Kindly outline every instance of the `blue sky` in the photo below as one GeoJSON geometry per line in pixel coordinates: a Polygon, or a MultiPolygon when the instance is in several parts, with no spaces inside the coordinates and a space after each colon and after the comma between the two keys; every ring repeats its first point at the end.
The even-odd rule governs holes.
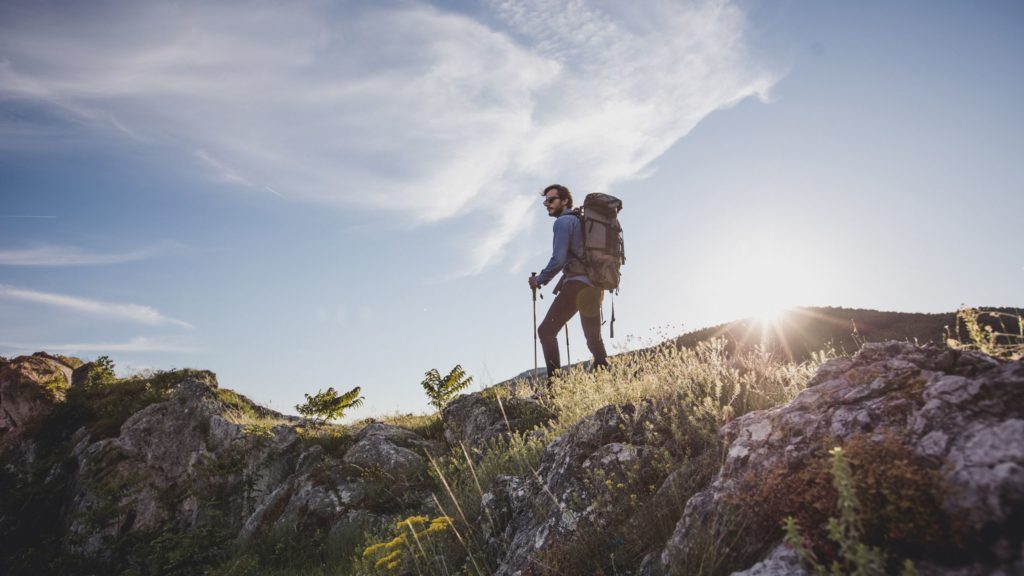
{"type": "MultiPolygon", "coordinates": [[[[508,378],[533,366],[531,299],[524,279],[549,258],[551,224],[540,202],[539,189],[559,181],[577,194],[606,190],[624,199],[627,258],[611,350],[620,350],[784,305],[827,305],[936,313],[966,305],[1024,306],[1020,213],[1024,213],[1024,178],[1019,167],[1024,134],[1023,9],[1017,2],[480,2],[295,2],[284,11],[271,2],[7,2],[0,6],[0,355],[46,350],[89,358],[109,354],[123,372],[191,366],[217,371],[221,384],[285,412],[317,388],[362,386],[367,402],[353,417],[428,409],[419,382],[426,370],[463,364],[481,386],[508,378]]],[[[573,360],[584,358],[583,336],[572,322],[573,360]]]]}

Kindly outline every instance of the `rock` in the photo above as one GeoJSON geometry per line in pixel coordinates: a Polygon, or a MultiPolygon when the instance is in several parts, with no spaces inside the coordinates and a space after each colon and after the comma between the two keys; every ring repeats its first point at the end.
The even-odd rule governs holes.
{"type": "Polygon", "coordinates": [[[66,391],[72,382],[73,368],[70,363],[78,360],[54,356],[43,353],[37,353],[31,356],[22,356],[0,365],[0,454],[15,444],[59,403],[64,400],[66,391]]]}
{"type": "Polygon", "coordinates": [[[427,468],[426,454],[437,456],[442,448],[439,443],[427,440],[406,429],[375,422],[364,427],[354,438],[355,442],[340,461],[325,454],[319,446],[311,446],[300,457],[293,473],[266,498],[262,501],[240,530],[238,541],[244,544],[258,533],[270,531],[305,531],[311,534],[339,534],[351,532],[358,526],[380,526],[383,516],[376,511],[407,507],[412,503],[424,501],[426,496],[420,492],[427,468]]]}
{"type": "Polygon", "coordinates": [[[356,444],[347,451],[342,461],[369,474],[378,474],[393,482],[422,477],[427,472],[427,460],[422,454],[405,446],[411,445],[415,447],[422,439],[413,433],[397,427],[376,423],[366,426],[370,431],[364,430],[358,437],[356,444]]]}
{"type": "Polygon", "coordinates": [[[496,438],[505,437],[512,431],[517,432],[527,431],[548,420],[553,416],[546,408],[534,400],[518,397],[508,393],[502,388],[497,387],[483,392],[459,396],[450,403],[443,411],[444,430],[445,441],[452,446],[457,446],[461,443],[468,447],[484,444],[496,438]]]}
{"type": "Polygon", "coordinates": [[[483,499],[488,508],[491,548],[504,551],[495,576],[522,575],[534,559],[556,545],[584,533],[600,531],[611,524],[628,521],[631,512],[619,499],[629,502],[629,492],[634,484],[661,484],[663,474],[650,464],[657,451],[645,422],[653,406],[645,404],[639,408],[633,405],[607,406],[581,421],[549,444],[545,450],[535,477],[523,479],[501,479],[483,499]]]}
{"type": "Polygon", "coordinates": [[[779,545],[763,560],[746,570],[735,572],[731,576],[810,576],[808,572],[800,565],[798,555],[786,545],[779,545]]]}
{"type": "Polygon", "coordinates": [[[262,505],[295,469],[298,437],[290,426],[276,426],[263,435],[254,435],[224,418],[226,407],[218,398],[215,387],[209,380],[186,379],[174,385],[169,400],[149,405],[125,420],[118,436],[93,442],[88,436],[81,436],[72,453],[79,461],[70,509],[69,541],[76,551],[92,554],[106,548],[107,541],[133,531],[155,530],[169,526],[192,528],[216,520],[238,529],[254,510],[262,505]]]}
{"type": "MultiPolygon", "coordinates": [[[[1009,548],[1020,554],[1020,532],[1009,528],[1024,510],[1024,362],[1001,363],[981,354],[954,351],[938,346],[919,347],[896,342],[866,345],[853,359],[835,360],[823,366],[804,391],[790,404],[767,411],[750,413],[727,424],[719,433],[727,445],[725,463],[709,487],[691,498],[661,557],[665,566],[682,565],[709,518],[722,517],[746,478],[758,478],[773,468],[793,469],[827,442],[841,442],[859,435],[894,435],[910,452],[931,459],[951,489],[940,504],[953,517],[967,519],[976,534],[1018,534],[1009,548]]],[[[766,549],[773,544],[752,535],[748,550],[766,549]]],[[[1013,558],[1002,558],[994,548],[989,553],[1005,562],[1013,558]]]]}

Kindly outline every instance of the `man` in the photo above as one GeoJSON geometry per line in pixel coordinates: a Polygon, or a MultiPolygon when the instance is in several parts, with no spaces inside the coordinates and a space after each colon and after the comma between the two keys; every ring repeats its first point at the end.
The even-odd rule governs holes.
{"type": "Polygon", "coordinates": [[[603,300],[603,290],[594,287],[586,272],[583,260],[585,254],[583,232],[579,217],[572,212],[573,199],[570,192],[564,185],[552,184],[541,193],[549,216],[555,218],[552,256],[547,266],[535,277],[531,276],[529,282],[530,288],[538,288],[550,282],[558,272],[564,272],[554,291],[556,297],[537,331],[544,355],[549,383],[560,367],[560,355],[557,337],[563,326],[579,311],[583,330],[588,347],[593,356],[593,367],[607,367],[606,353],[601,334],[601,308],[603,300]]]}

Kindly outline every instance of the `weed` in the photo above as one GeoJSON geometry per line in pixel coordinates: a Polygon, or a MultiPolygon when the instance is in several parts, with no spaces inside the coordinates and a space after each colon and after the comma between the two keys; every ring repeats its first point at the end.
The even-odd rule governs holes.
{"type": "Polygon", "coordinates": [[[781,518],[791,519],[782,526],[801,526],[801,543],[811,554],[828,562],[843,561],[844,555],[852,553],[850,547],[851,534],[856,534],[856,539],[893,557],[928,558],[953,561],[962,554],[970,539],[962,522],[943,513],[939,504],[946,488],[935,465],[913,454],[891,434],[878,439],[863,435],[848,439],[843,448],[827,457],[823,448],[798,465],[775,467],[746,480],[746,489],[733,500],[752,518],[752,527],[767,541],[782,535],[778,527],[781,518]],[[856,522],[842,517],[851,507],[857,510],[856,522]],[[830,518],[841,520],[835,527],[830,527],[830,518]],[[835,534],[840,534],[845,542],[836,542],[835,534]]]}
{"type": "MultiPolygon", "coordinates": [[[[827,567],[819,562],[816,555],[807,545],[801,534],[799,525],[791,515],[783,521],[786,544],[796,551],[801,561],[818,575],[883,576],[888,573],[886,555],[881,548],[868,545],[864,540],[864,531],[860,515],[862,508],[854,484],[853,474],[843,449],[838,447],[830,451],[832,483],[837,495],[836,502],[839,514],[828,519],[827,527],[828,537],[838,546],[838,557],[827,567]]],[[[901,574],[908,576],[917,573],[911,561],[904,561],[901,574]]]]}
{"type": "Polygon", "coordinates": [[[1020,313],[1016,314],[992,310],[980,310],[968,307],[961,307],[957,313],[956,337],[947,329],[947,343],[951,348],[977,350],[991,356],[1013,361],[1024,357],[1024,318],[1020,313]],[[967,342],[960,338],[961,325],[967,333],[967,342]]]}
{"type": "Polygon", "coordinates": [[[393,537],[370,545],[363,550],[360,565],[357,569],[359,574],[407,574],[411,573],[448,575],[453,573],[459,564],[452,563],[452,559],[457,557],[458,542],[453,528],[452,518],[442,515],[431,519],[425,516],[416,515],[402,519],[394,524],[393,537]]]}

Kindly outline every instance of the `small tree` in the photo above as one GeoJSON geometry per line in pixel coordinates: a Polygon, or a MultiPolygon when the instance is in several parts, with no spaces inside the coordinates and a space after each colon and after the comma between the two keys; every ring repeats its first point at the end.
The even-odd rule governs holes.
{"type": "Polygon", "coordinates": [[[314,395],[304,394],[307,402],[295,406],[301,415],[312,420],[314,426],[319,426],[331,420],[342,418],[345,410],[362,405],[364,398],[360,396],[361,388],[357,386],[348,392],[339,395],[333,387],[329,387],[326,391],[319,391],[314,395]]]}
{"type": "Polygon", "coordinates": [[[425,374],[425,378],[421,383],[430,400],[430,404],[439,410],[443,410],[455,394],[472,384],[473,377],[467,377],[461,365],[456,365],[443,379],[436,369],[432,369],[425,374]]]}
{"type": "Polygon", "coordinates": [[[99,356],[93,363],[87,374],[85,385],[87,389],[98,389],[116,382],[115,369],[115,365],[112,359],[107,356],[99,356]]]}

